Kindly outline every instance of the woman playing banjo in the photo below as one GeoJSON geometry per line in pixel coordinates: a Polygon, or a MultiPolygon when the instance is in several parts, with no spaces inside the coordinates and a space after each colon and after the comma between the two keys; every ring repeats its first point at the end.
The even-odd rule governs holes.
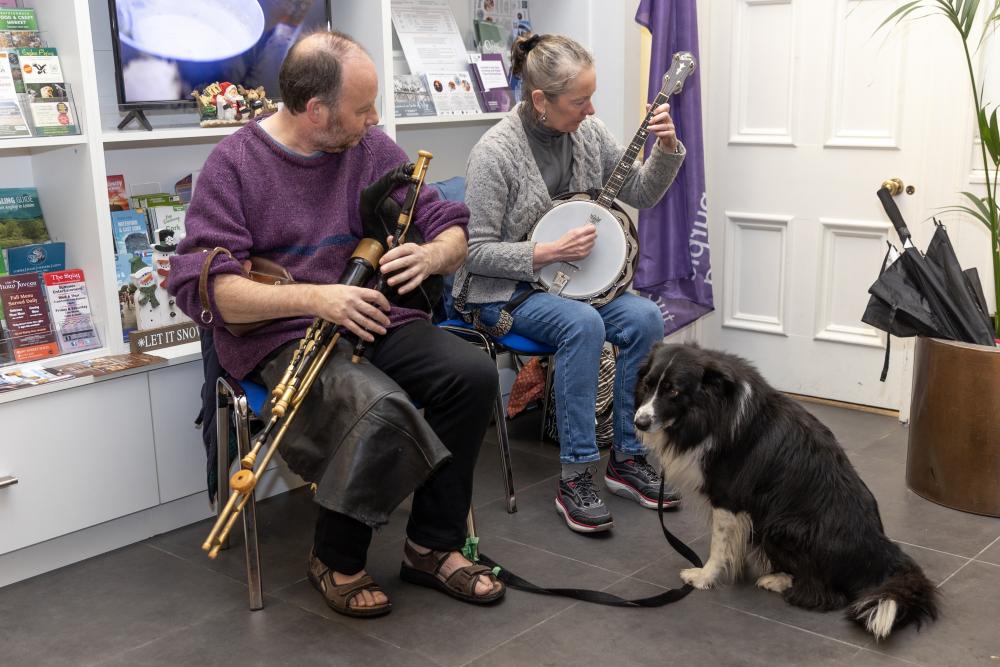
{"type": "MultiPolygon", "coordinates": [[[[654,343],[663,339],[663,322],[658,307],[647,299],[625,292],[599,307],[532,287],[543,267],[559,261],[571,266],[589,256],[601,239],[587,218],[552,242],[526,241],[533,227],[561,193],[600,190],[625,152],[595,113],[591,99],[597,87],[592,56],[576,41],[556,34],[517,38],[512,54],[512,69],[523,81],[522,102],[479,140],[468,160],[466,203],[470,210],[468,260],[456,276],[454,290],[457,308],[492,333],[504,333],[506,329],[557,348],[555,359],[555,396],[562,468],[555,503],[570,528],[583,533],[611,529],[612,515],[595,489],[593,477],[600,457],[595,434],[595,409],[600,353],[606,340],[618,348],[614,389],[614,448],[605,473],[605,483],[613,492],[634,499],[645,507],[656,507],[660,481],[659,471],[648,464],[634,430],[634,388],[638,367],[654,343]]],[[[647,129],[658,138],[650,157],[628,175],[620,189],[620,200],[638,208],[654,206],[675,178],[686,151],[677,138],[667,103],[655,109],[647,129]]],[[[668,490],[664,506],[676,505],[681,498],[668,490]]]]}

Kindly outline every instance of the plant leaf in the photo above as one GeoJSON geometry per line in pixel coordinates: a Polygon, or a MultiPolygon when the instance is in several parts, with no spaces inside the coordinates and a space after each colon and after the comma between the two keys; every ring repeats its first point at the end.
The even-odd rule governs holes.
{"type": "Polygon", "coordinates": [[[985,202],[985,198],[982,198],[971,192],[964,191],[960,193],[971,201],[978,209],[984,218],[988,220],[989,216],[989,212],[985,202]]]}
{"type": "Polygon", "coordinates": [[[977,219],[989,229],[992,229],[988,219],[983,217],[980,213],[968,207],[955,205],[957,206],[941,207],[939,210],[946,213],[961,212],[967,213],[977,219]]]}
{"type": "Polygon", "coordinates": [[[906,15],[921,5],[924,0],[911,0],[911,1],[899,7],[887,16],[880,25],[876,28],[875,32],[877,32],[895,19],[898,24],[906,15]]]}
{"type": "Polygon", "coordinates": [[[998,108],[994,108],[990,122],[990,136],[987,145],[990,155],[993,161],[994,165],[1000,165],[1000,126],[998,126],[998,108]]]}

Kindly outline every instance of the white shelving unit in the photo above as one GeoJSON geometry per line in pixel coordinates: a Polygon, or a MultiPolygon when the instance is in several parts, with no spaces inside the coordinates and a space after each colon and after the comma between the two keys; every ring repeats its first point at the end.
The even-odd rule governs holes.
{"type": "MultiPolygon", "coordinates": [[[[20,483],[0,490],[0,586],[202,519],[210,514],[204,489],[205,460],[199,432],[190,425],[200,406],[201,364],[197,344],[156,353],[168,358],[167,364],[101,381],[75,380],[4,395],[0,403],[0,476],[15,475],[20,483]]],[[[51,236],[67,243],[67,263],[84,270],[96,321],[102,323],[103,348],[71,358],[126,353],[120,323],[106,182],[107,174],[124,174],[128,185],[156,182],[168,191],[178,179],[200,167],[217,142],[236,130],[232,128],[201,129],[193,112],[174,110],[147,114],[155,130],[115,128],[123,115],[117,109],[108,0],[27,0],[23,3],[34,8],[47,41],[56,48],[74,94],[83,134],[71,137],[0,140],[0,187],[36,187],[51,236]]],[[[393,119],[392,80],[395,64],[389,0],[329,0],[335,27],[358,38],[375,60],[381,84],[382,128],[412,156],[419,148],[434,151],[431,181],[464,174],[465,161],[473,144],[502,114],[452,118],[393,119]]],[[[626,102],[637,98],[625,82],[623,61],[634,59],[639,48],[625,39],[632,19],[620,4],[589,0],[532,0],[531,12],[536,31],[568,34],[590,47],[596,56],[600,86],[595,101],[602,118],[620,138],[625,135],[626,102]]],[[[263,495],[283,491],[298,482],[278,469],[261,488],[263,495]]],[[[459,24],[468,26],[469,0],[451,0],[459,24]]],[[[466,45],[472,49],[470,27],[466,45]]]]}

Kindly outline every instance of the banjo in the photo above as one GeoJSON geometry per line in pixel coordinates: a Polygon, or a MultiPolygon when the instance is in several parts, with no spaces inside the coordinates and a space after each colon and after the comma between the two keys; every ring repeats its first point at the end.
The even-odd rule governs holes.
{"type": "Polygon", "coordinates": [[[555,241],[572,229],[588,223],[597,227],[597,239],[591,252],[585,259],[574,261],[556,261],[540,269],[537,285],[548,292],[576,300],[585,301],[596,307],[606,304],[629,288],[638,262],[638,237],[636,226],[626,212],[615,203],[615,199],[633,168],[636,159],[645,144],[648,134],[647,128],[656,108],[666,102],[672,94],[680,91],[687,77],[695,70],[696,64],[693,56],[686,51],[674,54],[671,66],[663,78],[663,85],[632,140],[596,199],[585,193],[568,193],[557,197],[552,206],[536,223],[527,238],[537,243],[555,241]]]}

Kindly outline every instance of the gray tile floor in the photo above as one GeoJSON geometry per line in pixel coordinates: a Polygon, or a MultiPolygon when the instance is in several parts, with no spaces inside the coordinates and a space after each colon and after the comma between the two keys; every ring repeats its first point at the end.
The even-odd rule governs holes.
{"type": "MultiPolygon", "coordinates": [[[[580,664],[783,665],[851,664],[1000,665],[1000,520],[960,513],[927,502],[904,488],[906,430],[892,418],[810,404],[809,408],[834,430],[879,501],[887,532],[919,561],[944,595],[942,619],[918,633],[908,628],[879,646],[837,613],[812,613],[786,606],[778,596],[743,584],[692,594],[680,603],[660,609],[615,609],[513,592],[496,608],[475,608],[398,580],[406,507],[375,537],[368,568],[393,599],[396,608],[387,618],[363,621],[343,618],[328,610],[304,578],[304,563],[311,538],[313,508],[303,489],[260,504],[265,610],[247,612],[240,548],[210,562],[198,549],[208,527],[206,521],[0,590],[0,665],[322,665],[326,664],[455,665],[576,665],[580,664]]],[[[543,583],[604,589],[622,595],[650,595],[677,584],[682,561],[661,538],[654,513],[610,496],[617,525],[611,534],[587,537],[567,531],[551,505],[558,466],[556,447],[535,441],[537,422],[529,415],[511,423],[519,513],[507,516],[493,439],[486,443],[477,472],[475,502],[484,551],[516,572],[543,583]]],[[[669,516],[669,526],[705,556],[707,549],[706,525],[683,510],[669,516]]]]}

